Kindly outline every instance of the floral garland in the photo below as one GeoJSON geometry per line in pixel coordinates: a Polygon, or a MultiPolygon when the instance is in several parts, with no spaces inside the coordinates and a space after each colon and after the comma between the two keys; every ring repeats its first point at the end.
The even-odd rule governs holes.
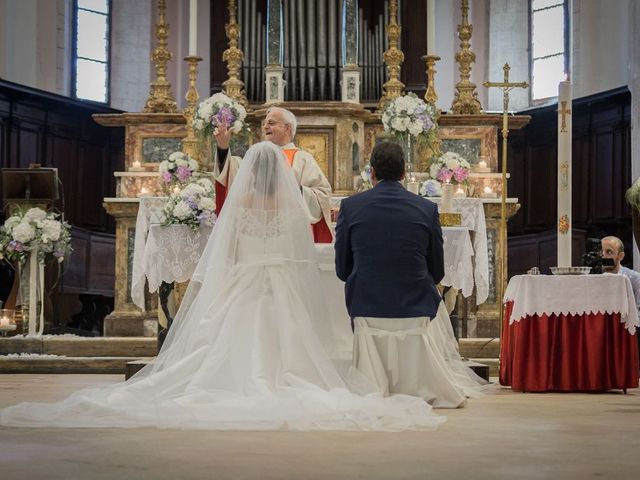
{"type": "Polygon", "coordinates": [[[71,253],[72,249],[70,244],[71,238],[70,226],[67,222],[60,220],[60,215],[53,212],[48,212],[36,207],[25,211],[20,211],[9,217],[0,229],[0,259],[5,258],[20,263],[25,263],[32,251],[37,250],[39,263],[43,265],[49,256],[53,256],[60,264],[71,253]]]}
{"type": "Polygon", "coordinates": [[[190,226],[194,230],[202,225],[209,226],[213,226],[217,218],[215,213],[214,186],[212,182],[207,178],[200,178],[187,185],[180,191],[170,195],[163,209],[164,220],[162,225],[170,225],[181,224],[190,226]]]}

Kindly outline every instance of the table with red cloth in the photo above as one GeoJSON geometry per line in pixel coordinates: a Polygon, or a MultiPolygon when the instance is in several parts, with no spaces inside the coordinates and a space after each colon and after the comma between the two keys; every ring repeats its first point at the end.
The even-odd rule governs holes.
{"type": "Polygon", "coordinates": [[[518,275],[510,280],[504,295],[505,309],[500,354],[500,382],[516,391],[531,392],[558,391],[600,391],[638,387],[638,347],[634,333],[638,325],[638,314],[630,281],[625,275],[604,274],[600,275],[518,275]]]}

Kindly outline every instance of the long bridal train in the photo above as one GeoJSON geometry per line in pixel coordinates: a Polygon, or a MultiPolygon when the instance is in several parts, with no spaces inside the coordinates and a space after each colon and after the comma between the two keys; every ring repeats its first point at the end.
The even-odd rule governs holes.
{"type": "MultiPolygon", "coordinates": [[[[308,430],[314,429],[391,431],[435,428],[445,421],[445,417],[436,415],[422,398],[405,395],[383,396],[376,385],[353,369],[342,368],[344,362],[332,357],[333,331],[327,317],[325,298],[313,287],[321,284],[309,224],[309,216],[294,178],[278,148],[264,141],[249,149],[188,289],[173,326],[158,357],[129,381],[101,388],[82,390],[57,403],[25,403],[4,409],[0,414],[2,425],[38,427],[145,427],[242,430],[275,429],[308,430]]],[[[469,395],[467,388],[478,384],[464,373],[457,377],[459,356],[444,345],[439,368],[446,368],[449,386],[469,395]]],[[[435,336],[439,323],[435,322],[425,330],[435,336]]]]}

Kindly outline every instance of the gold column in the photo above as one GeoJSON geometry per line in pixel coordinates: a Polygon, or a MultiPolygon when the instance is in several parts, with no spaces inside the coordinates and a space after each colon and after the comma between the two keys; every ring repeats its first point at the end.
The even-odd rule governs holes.
{"type": "Polygon", "coordinates": [[[197,82],[198,64],[203,59],[198,56],[189,56],[184,59],[188,64],[188,70],[189,86],[185,96],[187,104],[183,112],[186,121],[187,131],[186,137],[182,140],[183,152],[200,163],[198,143],[195,133],[194,122],[199,96],[196,83],[197,82]]]}
{"type": "Polygon", "coordinates": [[[166,0],[158,0],[158,22],[155,27],[156,32],[157,46],[152,55],[152,57],[156,70],[156,80],[152,81],[150,85],[150,93],[143,111],[147,113],[174,113],[177,109],[176,103],[171,92],[171,85],[166,76],[167,68],[167,63],[172,59],[172,54],[167,49],[167,43],[169,26],[165,21],[166,0]]]}
{"type": "Polygon", "coordinates": [[[398,48],[401,28],[397,21],[397,0],[389,0],[389,25],[387,25],[387,33],[389,48],[384,53],[383,57],[386,64],[389,76],[389,80],[383,85],[383,94],[380,100],[378,108],[381,109],[384,103],[395,99],[402,95],[405,86],[400,80],[401,65],[404,60],[404,53],[398,48]]]}
{"type": "Polygon", "coordinates": [[[451,109],[453,114],[480,114],[482,109],[480,102],[477,97],[476,85],[470,81],[470,74],[472,65],[475,61],[475,55],[470,48],[470,40],[473,28],[468,22],[468,0],[461,0],[462,20],[457,29],[461,43],[460,44],[461,50],[456,53],[455,58],[459,66],[460,80],[456,85],[456,90],[451,109]]]}
{"type": "Polygon", "coordinates": [[[240,81],[239,74],[241,65],[244,59],[244,55],[242,51],[238,46],[238,41],[240,34],[240,28],[237,22],[236,16],[237,12],[236,0],[229,0],[228,6],[229,14],[229,23],[225,26],[225,30],[229,43],[229,48],[223,52],[223,61],[227,63],[228,75],[228,79],[223,84],[226,94],[239,102],[243,105],[247,106],[247,100],[244,89],[244,82],[240,81]]]}

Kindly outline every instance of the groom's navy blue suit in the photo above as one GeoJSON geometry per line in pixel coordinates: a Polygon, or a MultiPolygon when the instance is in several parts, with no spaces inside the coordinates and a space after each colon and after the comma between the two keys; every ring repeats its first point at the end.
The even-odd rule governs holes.
{"type": "Polygon", "coordinates": [[[444,275],[443,240],[436,204],[407,191],[398,181],[381,181],[372,189],[342,200],[336,227],[335,259],[337,277],[346,282],[345,291],[347,308],[351,317],[370,317],[397,318],[435,316],[441,299],[436,287],[444,275]]]}

